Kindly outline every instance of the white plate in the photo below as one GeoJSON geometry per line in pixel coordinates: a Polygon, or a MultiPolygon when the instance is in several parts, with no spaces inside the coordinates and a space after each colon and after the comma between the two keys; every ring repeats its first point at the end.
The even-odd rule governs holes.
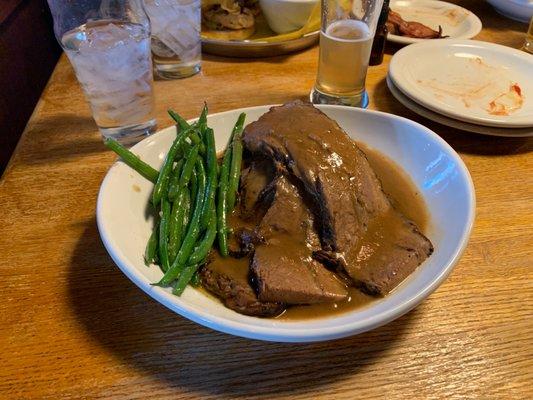
{"type": "Polygon", "coordinates": [[[499,13],[509,18],[522,22],[528,23],[533,15],[533,0],[487,0],[495,9],[499,13]]]}
{"type": "Polygon", "coordinates": [[[396,99],[407,108],[425,118],[450,127],[462,130],[491,136],[512,137],[533,137],[533,128],[518,128],[512,129],[489,127],[472,124],[449,118],[434,112],[418,104],[402,93],[394,84],[388,75],[386,79],[388,88],[396,99]]]}
{"type": "MultiPolygon", "coordinates": [[[[406,21],[413,21],[421,23],[437,31],[440,24],[443,30],[443,35],[448,35],[448,39],[470,39],[477,35],[482,29],[482,24],[479,18],[470,11],[457,5],[441,1],[431,0],[394,0],[390,2],[390,8],[401,16],[406,21]]],[[[388,34],[388,40],[402,44],[408,44],[437,39],[420,39],[390,34],[388,34]]]]}
{"type": "MultiPolygon", "coordinates": [[[[149,285],[163,277],[158,267],[145,267],[143,260],[143,253],[153,222],[146,212],[148,201],[153,185],[121,162],[116,162],[109,170],[101,186],[97,206],[97,223],[102,240],[111,257],[128,278],[157,301],[186,318],[216,330],[244,337],[271,341],[304,342],[328,340],[360,333],[380,326],[397,318],[412,309],[436,289],[448,275],[466,247],[473,223],[475,211],[475,195],[470,175],[461,159],[448,144],[432,131],[414,122],[391,114],[338,106],[317,106],[338,122],[350,136],[383,153],[400,165],[411,177],[426,200],[432,219],[428,235],[436,248],[434,254],[391,294],[362,309],[331,317],[304,321],[287,321],[252,317],[239,314],[223,306],[220,302],[189,286],[181,297],[173,296],[169,290],[149,285]]],[[[268,110],[271,106],[260,106],[210,115],[207,122],[215,130],[217,149],[222,149],[239,114],[246,111],[248,123],[255,120],[268,110]]],[[[159,167],[175,135],[175,129],[171,126],[138,143],[132,150],[151,165],[159,167]]]]}
{"type": "Polygon", "coordinates": [[[421,105],[445,116],[480,125],[513,128],[533,127],[533,56],[521,51],[507,47],[490,43],[468,40],[462,41],[448,40],[446,41],[428,41],[403,48],[394,55],[389,66],[389,74],[393,82],[402,92],[421,105]],[[502,95],[510,92],[513,84],[518,84],[522,93],[523,103],[520,108],[506,115],[495,115],[490,112],[491,101],[497,103],[515,101],[515,97],[508,98],[502,95]]]}

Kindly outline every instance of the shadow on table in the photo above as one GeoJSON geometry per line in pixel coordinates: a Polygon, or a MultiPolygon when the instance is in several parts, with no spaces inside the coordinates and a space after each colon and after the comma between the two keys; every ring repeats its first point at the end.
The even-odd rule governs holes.
{"type": "Polygon", "coordinates": [[[385,79],[384,79],[376,85],[373,98],[371,99],[376,109],[401,116],[416,121],[432,130],[438,134],[452,146],[457,152],[469,154],[475,154],[489,156],[496,156],[518,154],[523,154],[533,151],[533,138],[519,137],[521,138],[488,136],[465,131],[445,126],[425,118],[408,109],[396,100],[388,88],[385,79]]]}
{"type": "Polygon", "coordinates": [[[77,245],[72,258],[69,280],[69,292],[70,302],[77,321],[91,337],[118,359],[119,363],[126,364],[182,393],[194,393],[208,395],[237,395],[246,398],[260,394],[268,398],[274,393],[286,393],[295,394],[316,390],[325,385],[371,367],[372,363],[400,339],[417,314],[416,310],[385,326],[364,334],[327,343],[299,344],[285,344],[253,341],[215,332],[195,324],[173,313],[147,296],[124,276],[108,256],[98,236],[94,219],[87,226],[77,245]]]}
{"type": "Polygon", "coordinates": [[[24,148],[24,152],[20,154],[19,161],[26,164],[31,164],[66,161],[79,156],[104,152],[107,150],[103,145],[100,133],[92,118],[88,117],[77,116],[72,114],[60,114],[60,115],[41,118],[39,122],[32,125],[28,128],[31,132],[31,142],[26,142],[24,148]]]}

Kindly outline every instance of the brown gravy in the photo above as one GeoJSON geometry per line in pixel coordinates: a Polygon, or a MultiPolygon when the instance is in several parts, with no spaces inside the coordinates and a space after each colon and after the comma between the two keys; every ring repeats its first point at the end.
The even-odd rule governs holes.
{"type": "MultiPolygon", "coordinates": [[[[396,164],[391,160],[377,151],[368,148],[360,143],[358,144],[366,155],[370,164],[381,181],[384,191],[389,195],[394,206],[410,219],[414,221],[423,232],[427,231],[430,220],[429,214],[423,198],[409,176],[396,164]]],[[[320,318],[342,313],[363,307],[377,298],[365,294],[353,287],[348,287],[349,299],[336,303],[326,303],[313,305],[291,306],[276,318],[283,320],[298,320],[320,318]]],[[[248,281],[248,257],[237,259],[231,257],[223,258],[215,253],[211,266],[223,273],[235,279],[244,281],[248,281]]],[[[230,226],[237,218],[235,214],[230,217],[230,226]]],[[[206,289],[201,290],[214,298],[206,289]]]]}
{"type": "Polygon", "coordinates": [[[407,173],[393,161],[384,155],[375,150],[372,150],[360,143],[357,144],[365,153],[370,164],[381,181],[384,190],[389,196],[393,205],[407,217],[417,224],[421,231],[426,233],[430,222],[430,216],[427,207],[421,194],[407,173]]]}
{"type": "MultiPolygon", "coordinates": [[[[376,150],[372,150],[358,142],[359,147],[364,151],[370,164],[381,181],[384,191],[389,195],[394,206],[418,225],[422,232],[426,232],[430,220],[427,207],[421,194],[405,171],[390,159],[376,150]]],[[[277,318],[284,320],[299,320],[326,317],[363,307],[376,299],[363,293],[355,288],[348,288],[349,296],[347,300],[339,303],[328,303],[313,305],[292,306],[277,318]]]]}

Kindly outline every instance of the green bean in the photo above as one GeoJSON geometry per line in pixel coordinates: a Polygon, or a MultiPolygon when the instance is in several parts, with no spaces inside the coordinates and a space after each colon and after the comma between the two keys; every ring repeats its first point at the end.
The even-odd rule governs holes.
{"type": "Polygon", "coordinates": [[[172,109],[168,109],[167,111],[170,116],[178,125],[180,129],[181,131],[190,127],[190,125],[186,120],[173,110],[172,109]]]}
{"type": "Polygon", "coordinates": [[[227,241],[227,218],[226,214],[227,210],[227,190],[231,153],[228,149],[226,149],[220,170],[217,200],[217,208],[216,212],[217,216],[217,227],[219,251],[223,257],[227,257],[229,253],[227,241]]]}
{"type": "Polygon", "coordinates": [[[186,232],[188,228],[189,222],[192,216],[192,212],[194,211],[191,206],[194,203],[191,203],[190,190],[186,187],[185,194],[186,198],[185,199],[183,216],[181,226],[182,226],[182,230],[181,235],[183,236],[186,232]]]}
{"type": "Polygon", "coordinates": [[[197,287],[199,278],[196,273],[199,267],[204,264],[215,239],[216,235],[216,214],[214,206],[208,210],[210,215],[208,227],[203,239],[196,246],[187,263],[188,265],[179,272],[177,278],[178,280],[173,290],[173,294],[180,296],[189,282],[195,277],[197,287]]]}
{"type": "Polygon", "coordinates": [[[201,221],[201,228],[206,229],[210,216],[209,209],[214,206],[216,190],[217,188],[217,160],[214,133],[211,128],[207,128],[205,132],[206,145],[207,149],[207,183],[205,195],[206,200],[204,203],[204,209],[201,221]]]}
{"type": "Polygon", "coordinates": [[[161,218],[159,228],[159,258],[161,262],[161,267],[163,271],[167,271],[170,265],[169,261],[168,246],[169,224],[171,209],[171,205],[169,201],[164,197],[161,202],[161,218]]]}
{"type": "Polygon", "coordinates": [[[197,271],[193,274],[193,275],[191,279],[190,284],[196,287],[199,287],[201,284],[201,279],[197,269],[197,271]]]}
{"type": "Polygon", "coordinates": [[[187,266],[183,269],[173,290],[173,295],[181,296],[186,287],[199,268],[200,264],[193,264],[187,266]]]}
{"type": "MultiPolygon", "coordinates": [[[[172,109],[168,109],[167,111],[171,118],[177,123],[181,130],[182,129],[186,129],[190,127],[191,126],[185,119],[172,109]]],[[[201,114],[198,121],[199,124],[206,124],[206,119],[208,111],[208,108],[206,103],[204,103],[204,106],[201,114]]]]}
{"type": "Polygon", "coordinates": [[[191,203],[194,204],[196,200],[197,186],[197,175],[196,170],[193,170],[190,181],[190,187],[191,203]]]}
{"type": "Polygon", "coordinates": [[[223,257],[227,257],[229,253],[227,242],[227,236],[228,230],[227,226],[228,198],[228,190],[230,166],[231,161],[232,145],[235,136],[241,133],[245,118],[245,114],[241,113],[233,129],[224,153],[222,164],[220,168],[217,202],[217,226],[219,251],[223,257]]]}
{"type": "Polygon", "coordinates": [[[159,172],[143,161],[133,153],[120,144],[115,140],[110,138],[106,138],[104,143],[109,149],[113,151],[122,158],[123,162],[136,171],[151,182],[156,183],[158,179],[159,172]]]}
{"type": "MultiPolygon", "coordinates": [[[[198,123],[190,124],[182,117],[174,111],[172,109],[168,109],[167,112],[171,117],[177,124],[177,131],[180,132],[193,126],[197,126],[198,123]]],[[[202,142],[200,137],[197,132],[193,132],[190,136],[191,142],[194,144],[200,144],[199,153],[203,155],[205,154],[205,146],[202,142]]]]}
{"type": "Polygon", "coordinates": [[[203,156],[206,154],[206,149],[205,145],[198,135],[196,133],[195,135],[191,135],[191,139],[195,139],[193,141],[193,143],[198,145],[199,147],[199,154],[203,156]]]}
{"type": "Polygon", "coordinates": [[[169,257],[169,264],[173,262],[175,259],[182,242],[183,228],[183,215],[186,211],[188,212],[186,203],[188,200],[188,188],[180,188],[176,200],[173,205],[169,225],[168,253],[169,257]]]}
{"type": "Polygon", "coordinates": [[[217,231],[216,218],[216,213],[214,205],[209,211],[209,216],[207,229],[204,236],[202,240],[195,248],[188,261],[188,264],[195,264],[206,258],[213,245],[216,235],[217,231]]]}
{"type": "Polygon", "coordinates": [[[233,131],[231,164],[228,181],[228,185],[227,202],[228,212],[230,212],[234,209],[240,177],[242,158],[242,151],[243,151],[241,138],[244,122],[246,115],[241,113],[233,131]]]}
{"type": "Polygon", "coordinates": [[[172,172],[170,180],[169,180],[167,196],[170,201],[173,202],[175,201],[178,195],[180,186],[179,181],[183,165],[183,159],[178,161],[172,172]]]}
{"type": "Polygon", "coordinates": [[[159,174],[157,181],[153,190],[152,197],[152,205],[157,206],[168,189],[168,185],[171,173],[175,158],[182,144],[189,135],[191,127],[177,134],[177,136],[169,150],[159,174]]]}
{"type": "Polygon", "coordinates": [[[168,285],[178,277],[182,270],[186,265],[200,232],[200,219],[203,207],[204,198],[203,194],[205,190],[206,180],[204,167],[202,162],[199,158],[197,161],[197,174],[198,180],[197,191],[194,208],[193,215],[190,222],[185,236],[176,258],[170,268],[158,283],[158,285],[163,286],[168,285]]]}
{"type": "Polygon", "coordinates": [[[228,197],[227,202],[228,212],[230,212],[234,209],[236,200],[236,196],[238,191],[240,178],[242,159],[242,153],[243,149],[241,139],[240,137],[237,137],[233,143],[232,150],[232,156],[230,169],[228,181],[228,197]]]}
{"type": "Polygon", "coordinates": [[[194,145],[190,150],[186,156],[186,159],[182,169],[180,177],[179,182],[180,187],[186,187],[190,179],[195,165],[198,158],[199,145],[194,145]]]}
{"type": "Polygon", "coordinates": [[[156,259],[156,254],[158,250],[158,231],[159,221],[157,221],[153,229],[149,239],[146,246],[145,253],[144,257],[145,263],[148,267],[152,263],[154,263],[156,259]]]}
{"type": "Polygon", "coordinates": [[[198,120],[198,124],[200,128],[200,131],[203,132],[207,127],[207,118],[208,110],[207,103],[204,103],[204,107],[203,108],[200,116],[198,120]]]}

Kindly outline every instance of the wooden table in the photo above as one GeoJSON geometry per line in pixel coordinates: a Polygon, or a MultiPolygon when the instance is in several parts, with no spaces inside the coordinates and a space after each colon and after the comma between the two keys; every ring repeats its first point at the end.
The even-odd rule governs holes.
{"type": "MultiPolygon", "coordinates": [[[[384,85],[389,55],[382,66],[369,68],[368,82],[372,108],[404,116],[426,124],[446,140],[461,154],[473,177],[477,193],[477,218],[469,247],[449,279],[421,305],[403,317],[374,331],[333,342],[300,345],[257,342],[218,333],[183,319],[145,295],[118,270],[102,246],[95,223],[95,203],[99,185],[116,156],[104,148],[72,70],[64,56],[59,63],[1,181],[0,270],[2,285],[0,307],[0,399],[127,398],[209,399],[216,398],[261,399],[466,398],[533,399],[533,178],[532,140],[485,137],[458,131],[422,119],[396,102],[384,85]]],[[[156,82],[157,116],[161,128],[172,124],[164,111],[171,105],[187,117],[196,116],[205,98],[212,112],[306,98],[314,81],[317,64],[317,47],[298,54],[261,60],[240,60],[205,56],[202,74],[186,80],[156,82]]],[[[486,28],[477,38],[519,48],[527,26],[500,17],[484,2],[471,0],[460,2],[481,17],[486,28]]]]}

